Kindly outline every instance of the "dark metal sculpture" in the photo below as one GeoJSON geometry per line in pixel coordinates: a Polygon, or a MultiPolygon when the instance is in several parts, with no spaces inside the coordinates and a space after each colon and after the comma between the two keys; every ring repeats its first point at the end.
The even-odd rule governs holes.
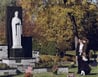
{"type": "Polygon", "coordinates": [[[74,16],[73,17],[72,13],[68,13],[68,14],[73,25],[73,31],[75,43],[75,49],[76,49],[78,42],[78,35],[77,26],[74,16]]]}
{"type": "Polygon", "coordinates": [[[71,13],[68,13],[68,14],[73,25],[73,31],[74,35],[78,37],[77,25],[74,17],[71,13]]]}

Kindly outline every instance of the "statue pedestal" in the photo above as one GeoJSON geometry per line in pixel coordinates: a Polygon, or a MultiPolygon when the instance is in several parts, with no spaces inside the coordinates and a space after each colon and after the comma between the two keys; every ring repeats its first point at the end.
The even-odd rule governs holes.
{"type": "Polygon", "coordinates": [[[22,48],[16,48],[18,49],[12,48],[10,50],[10,57],[8,58],[13,58],[14,59],[19,58],[23,58],[24,57],[23,50],[22,48]]]}
{"type": "Polygon", "coordinates": [[[8,59],[2,59],[2,63],[8,64],[7,65],[11,68],[17,68],[18,71],[22,73],[24,73],[28,66],[32,66],[35,67],[35,65],[36,59],[34,58],[24,58],[18,59],[20,58],[16,59],[10,59],[6,58],[8,59]]]}

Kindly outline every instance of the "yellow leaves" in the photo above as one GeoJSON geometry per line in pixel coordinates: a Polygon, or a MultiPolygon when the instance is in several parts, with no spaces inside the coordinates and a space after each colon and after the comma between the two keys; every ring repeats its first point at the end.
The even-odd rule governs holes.
{"type": "Polygon", "coordinates": [[[71,4],[71,0],[68,0],[66,4],[68,5],[71,4]]]}
{"type": "Polygon", "coordinates": [[[74,1],[76,0],[71,0],[72,3],[76,2],[74,1]]]}
{"type": "Polygon", "coordinates": [[[95,5],[91,4],[93,5],[89,5],[89,10],[96,10],[97,9],[95,5]]]}
{"type": "Polygon", "coordinates": [[[71,7],[73,8],[73,13],[74,11],[75,16],[80,18],[84,15],[85,11],[83,7],[79,5],[71,7]]]}
{"type": "Polygon", "coordinates": [[[87,4],[87,0],[82,0],[82,5],[86,5],[87,4]]]}
{"type": "Polygon", "coordinates": [[[22,8],[26,9],[30,9],[31,7],[31,0],[20,0],[19,3],[22,7],[22,8]]]}
{"type": "MultiPolygon", "coordinates": [[[[66,39],[64,38],[68,38],[68,35],[70,35],[70,32],[72,36],[72,32],[68,31],[68,33],[66,29],[65,30],[65,25],[67,29],[68,26],[70,29],[70,25],[72,25],[67,14],[69,11],[72,11],[72,9],[69,9],[63,8],[59,6],[53,6],[55,7],[51,7],[49,8],[49,12],[48,14],[47,12],[45,16],[42,16],[43,18],[40,17],[40,20],[43,20],[45,17],[46,15],[46,20],[45,18],[46,21],[44,21],[42,22],[44,23],[46,24],[44,24],[42,27],[44,26],[46,30],[43,35],[46,39],[47,38],[48,41],[57,41],[57,43],[61,42],[66,39]],[[46,23],[45,22],[47,21],[47,20],[51,21],[48,23],[50,24],[46,23]],[[50,27],[50,28],[46,26],[49,25],[50,27]],[[64,23],[67,21],[68,21],[68,23],[64,23]],[[47,19],[47,15],[49,18],[47,19]],[[65,36],[67,37],[64,37],[65,36]]],[[[42,25],[42,23],[41,21],[39,21],[40,25],[42,25]]]]}
{"type": "Polygon", "coordinates": [[[70,42],[73,38],[72,26],[73,24],[70,19],[68,15],[68,13],[72,13],[75,17],[76,23],[77,24],[79,29],[78,30],[82,29],[80,28],[81,24],[81,19],[85,17],[84,16],[87,10],[88,11],[96,9],[96,6],[89,4],[86,2],[88,0],[82,0],[82,5],[78,3],[74,3],[78,0],[67,0],[66,7],[64,7],[61,5],[53,4],[57,2],[57,0],[49,0],[50,4],[49,3],[48,7],[42,7],[44,6],[42,0],[19,0],[21,1],[20,4],[25,12],[23,13],[25,13],[27,17],[25,19],[24,17],[25,21],[25,22],[30,21],[32,21],[32,14],[36,15],[36,19],[38,20],[34,21],[34,22],[36,25],[34,29],[33,30],[34,33],[39,35],[40,39],[38,40],[44,40],[42,39],[43,37],[45,42],[45,40],[48,41],[54,41],[58,43],[58,44],[62,44],[60,43],[64,42],[68,44],[67,46],[70,45],[70,42]]]}
{"type": "Polygon", "coordinates": [[[75,4],[76,0],[67,0],[66,5],[70,5],[75,4]]]}
{"type": "Polygon", "coordinates": [[[50,55],[41,55],[40,58],[41,61],[44,62],[48,62],[52,60],[50,55]]]}
{"type": "Polygon", "coordinates": [[[65,13],[66,14],[70,12],[73,12],[73,9],[71,8],[66,8],[64,9],[65,13]]]}
{"type": "Polygon", "coordinates": [[[62,7],[55,5],[57,6],[54,6],[50,8],[51,12],[58,13],[62,11],[64,9],[62,7]]]}

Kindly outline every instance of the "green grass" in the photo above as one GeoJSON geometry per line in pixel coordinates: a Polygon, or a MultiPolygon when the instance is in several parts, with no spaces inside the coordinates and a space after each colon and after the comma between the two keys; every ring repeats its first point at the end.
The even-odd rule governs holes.
{"type": "Polygon", "coordinates": [[[73,51],[66,51],[66,54],[72,55],[76,55],[76,53],[73,49],[73,51]]]}
{"type": "MultiPolygon", "coordinates": [[[[70,64],[71,63],[65,63],[65,65],[69,67],[69,72],[73,72],[75,75],[75,77],[98,77],[98,65],[95,67],[90,67],[92,68],[91,73],[90,75],[82,76],[78,74],[77,73],[77,67],[72,68],[70,64]]],[[[51,72],[47,72],[49,73],[38,73],[33,75],[33,77],[67,77],[67,74],[61,74],[55,75],[51,72]]],[[[75,55],[75,51],[67,51],[66,54],[75,55]]],[[[24,77],[24,74],[20,74],[22,75],[12,76],[15,77],[24,77]]],[[[96,53],[98,56],[98,51],[96,53]]],[[[98,63],[98,58],[96,59],[97,61],[98,63]]],[[[2,65],[2,67],[3,67],[3,66],[2,65]]]]}
{"type": "MultiPolygon", "coordinates": [[[[94,67],[90,67],[92,68],[91,73],[90,75],[82,76],[79,74],[77,74],[77,67],[73,68],[70,67],[70,63],[68,66],[69,66],[69,72],[73,72],[75,75],[75,77],[98,77],[98,66],[94,67]]],[[[67,77],[67,74],[63,74],[55,75],[51,72],[47,72],[49,73],[42,73],[38,74],[40,73],[34,74],[34,76],[32,77],[67,77]]],[[[66,52],[66,54],[75,55],[75,52],[73,51],[70,51],[66,52]]],[[[20,74],[22,75],[12,76],[15,77],[24,77],[24,74],[20,74]]]]}
{"type": "MultiPolygon", "coordinates": [[[[73,72],[75,75],[75,77],[98,77],[98,66],[94,67],[92,67],[92,70],[90,75],[82,76],[76,73],[77,71],[77,67],[75,68],[69,68],[69,72],[73,72]]],[[[61,74],[55,75],[51,72],[47,72],[49,73],[40,73],[34,74],[34,76],[32,77],[67,77],[67,74],[61,74]]],[[[15,77],[24,77],[24,74],[20,74],[22,75],[14,76],[15,77]]]]}
{"type": "MultiPolygon", "coordinates": [[[[46,73],[35,74],[31,77],[66,77],[67,74],[63,74],[55,75],[53,73],[50,72],[46,73]]],[[[13,76],[16,77],[24,77],[24,75],[19,75],[17,76],[13,76]]]]}

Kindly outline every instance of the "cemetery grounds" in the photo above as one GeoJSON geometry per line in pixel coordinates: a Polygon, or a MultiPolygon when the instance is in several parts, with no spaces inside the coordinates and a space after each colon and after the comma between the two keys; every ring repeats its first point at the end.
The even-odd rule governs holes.
{"type": "MultiPolygon", "coordinates": [[[[98,57],[96,58],[97,62],[97,66],[91,66],[91,70],[92,68],[90,75],[81,76],[80,74],[77,74],[77,67],[78,66],[74,65],[76,67],[72,67],[72,65],[71,64],[67,64],[67,65],[69,69],[69,71],[68,69],[69,73],[74,73],[75,77],[98,77],[98,57]]],[[[31,77],[67,77],[69,75],[66,73],[61,73],[57,75],[55,75],[51,72],[46,72],[48,73],[41,73],[33,74],[33,76],[31,77]]],[[[19,74],[21,75],[13,76],[14,77],[24,77],[24,74],[19,74]]],[[[70,51],[71,52],[66,52],[69,54],[76,54],[74,53],[70,51]]],[[[98,55],[98,51],[96,54],[98,55]]]]}

